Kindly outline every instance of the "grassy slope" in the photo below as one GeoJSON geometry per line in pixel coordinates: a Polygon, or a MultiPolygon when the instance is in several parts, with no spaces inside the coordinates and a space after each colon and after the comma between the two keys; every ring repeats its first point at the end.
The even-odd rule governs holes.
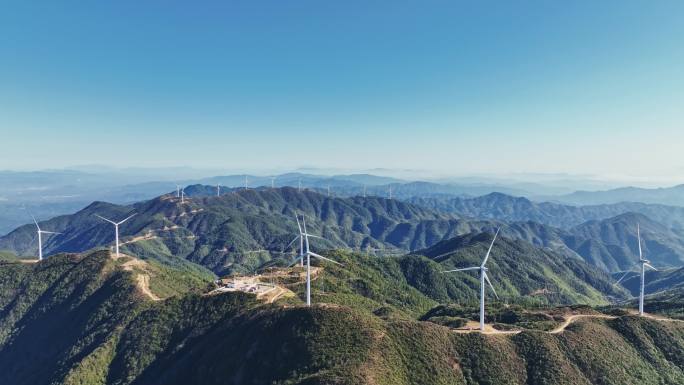
{"type": "MultiPolygon", "coordinates": [[[[223,384],[521,384],[679,384],[684,380],[684,325],[627,317],[611,320],[581,320],[559,335],[530,331],[513,336],[468,334],[455,334],[445,327],[415,320],[417,315],[438,302],[432,299],[457,288],[430,291],[418,282],[449,278],[437,273],[438,264],[424,257],[412,256],[396,259],[379,259],[343,252],[328,255],[346,264],[344,269],[327,265],[315,284],[314,300],[347,304],[307,307],[258,304],[251,295],[239,293],[210,296],[197,295],[192,284],[174,291],[177,295],[164,301],[149,301],[134,287],[134,273],[121,270],[124,260],[112,261],[105,252],[95,252],[86,257],[74,255],[57,256],[35,265],[12,263],[0,265],[0,383],[13,385],[43,383],[140,385],[200,383],[204,385],[223,384]]],[[[143,268],[154,280],[169,281],[187,272],[158,272],[155,264],[143,268]]]]}
{"type": "MultiPolygon", "coordinates": [[[[185,384],[189,383],[216,384],[468,384],[680,384],[684,379],[682,354],[684,350],[684,327],[677,325],[626,317],[611,321],[583,320],[557,336],[539,332],[525,332],[515,336],[458,335],[441,326],[400,319],[383,320],[366,312],[333,306],[317,306],[310,310],[302,308],[256,310],[231,317],[231,313],[213,327],[192,328],[192,333],[166,319],[163,329],[173,329],[176,334],[163,341],[174,341],[164,346],[149,365],[132,381],[111,382],[126,384],[185,384]]],[[[125,344],[118,354],[136,351],[142,346],[150,346],[149,341],[138,332],[135,337],[124,333],[125,344]]],[[[145,323],[127,329],[134,331],[151,324],[145,323]]],[[[135,357],[136,362],[148,362],[135,357]]]]}
{"type": "MultiPolygon", "coordinates": [[[[610,276],[576,258],[565,257],[549,251],[535,247],[525,242],[501,237],[495,242],[487,266],[490,270],[488,273],[500,297],[507,302],[516,302],[531,305],[558,304],[582,304],[595,305],[606,304],[606,296],[623,298],[627,295],[623,289],[614,287],[610,276]]],[[[493,237],[488,234],[469,234],[441,242],[428,249],[416,252],[434,259],[445,270],[479,266],[493,237]]],[[[463,289],[459,288],[460,295],[448,295],[452,299],[463,300],[478,301],[474,290],[479,287],[479,280],[476,274],[471,272],[457,272],[446,274],[456,286],[461,281],[471,290],[464,291],[470,294],[470,298],[463,298],[463,289]]],[[[430,287],[440,287],[431,282],[430,287]]]]}
{"type": "MultiPolygon", "coordinates": [[[[0,384],[27,384],[60,382],[74,379],[72,383],[97,383],[103,374],[112,354],[111,350],[123,326],[140,311],[149,305],[149,300],[135,286],[135,275],[143,271],[125,271],[120,265],[126,262],[125,258],[115,261],[109,257],[109,251],[99,251],[86,256],[73,254],[57,255],[37,264],[7,263],[0,265],[0,384]],[[75,380],[75,371],[79,380],[75,380]]],[[[144,265],[144,273],[151,275],[151,290],[158,296],[175,295],[198,289],[208,283],[202,278],[183,271],[174,271],[164,266],[144,265]],[[160,280],[166,280],[164,284],[153,284],[160,280]]]]}

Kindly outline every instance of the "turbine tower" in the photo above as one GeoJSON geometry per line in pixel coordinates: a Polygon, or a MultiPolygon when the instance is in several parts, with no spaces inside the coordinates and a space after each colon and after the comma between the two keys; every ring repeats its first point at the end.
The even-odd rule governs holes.
{"type": "Polygon", "coordinates": [[[480,281],[480,330],[484,332],[485,298],[485,280],[498,300],[498,296],[487,274],[488,268],[485,266],[487,262],[492,249],[494,243],[498,235],[500,227],[496,232],[482,263],[479,267],[471,267],[459,269],[444,271],[442,273],[458,272],[462,271],[477,270],[479,271],[480,281]]]}
{"type": "Polygon", "coordinates": [[[244,180],[245,190],[249,189],[248,188],[248,176],[246,175],[244,176],[244,180]]]}
{"type": "Polygon", "coordinates": [[[220,184],[217,184],[216,189],[217,187],[217,197],[220,197],[220,184]]]}
{"type": "Polygon", "coordinates": [[[177,192],[176,197],[179,198],[180,198],[180,192],[181,186],[177,184],[176,183],[177,192]]]}
{"type": "Polygon", "coordinates": [[[309,237],[317,237],[311,235],[307,232],[305,219],[306,218],[302,217],[303,235],[306,253],[307,270],[306,271],[306,300],[307,306],[311,306],[311,282],[310,265],[310,261],[311,257],[317,258],[323,260],[331,262],[338,265],[342,266],[343,265],[331,259],[322,256],[311,251],[309,245],[309,237]]]}
{"type": "Polygon", "coordinates": [[[115,250],[117,258],[120,256],[119,251],[119,226],[127,221],[131,218],[137,214],[133,212],[133,214],[123,220],[119,222],[115,222],[99,215],[95,214],[95,216],[112,224],[115,226],[115,250]]]}
{"type": "Polygon", "coordinates": [[[644,311],[644,299],[645,277],[645,273],[646,267],[650,268],[656,271],[658,270],[651,265],[650,266],[650,261],[643,258],[640,235],[640,227],[637,223],[637,235],[639,255],[639,261],[630,267],[625,273],[615,284],[619,284],[636,265],[641,265],[640,270],[640,285],[639,308],[639,315],[643,317],[644,311]]]}
{"type": "Polygon", "coordinates": [[[61,234],[63,233],[55,232],[45,231],[40,228],[35,218],[32,214],[31,216],[37,228],[38,242],[38,261],[42,260],[42,234],[61,234]]]}
{"type": "Polygon", "coordinates": [[[275,187],[275,178],[277,177],[273,176],[271,178],[271,188],[274,189],[275,187]]]}
{"type": "Polygon", "coordinates": [[[392,198],[392,187],[390,183],[389,188],[389,194],[388,194],[390,201],[392,198]]]}
{"type": "Polygon", "coordinates": [[[184,204],[184,188],[181,188],[180,192],[181,204],[184,204]]]}

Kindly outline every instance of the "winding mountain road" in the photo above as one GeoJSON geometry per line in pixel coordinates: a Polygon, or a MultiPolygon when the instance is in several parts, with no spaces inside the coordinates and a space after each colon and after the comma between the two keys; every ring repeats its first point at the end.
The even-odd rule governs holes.
{"type": "MultiPolygon", "coordinates": [[[[489,325],[485,325],[485,329],[482,333],[479,329],[479,323],[473,321],[469,321],[465,328],[455,329],[453,331],[460,334],[477,333],[497,335],[515,335],[520,333],[524,330],[498,330],[489,325]]],[[[565,321],[551,331],[545,331],[549,334],[558,334],[563,332],[573,323],[581,319],[591,318],[598,319],[606,319],[610,320],[618,318],[617,316],[613,316],[601,314],[574,314],[566,317],[565,321]]],[[[683,320],[664,318],[648,314],[644,314],[643,317],[662,322],[684,322],[683,320]]],[[[636,315],[636,311],[630,314],[636,315]]]]}

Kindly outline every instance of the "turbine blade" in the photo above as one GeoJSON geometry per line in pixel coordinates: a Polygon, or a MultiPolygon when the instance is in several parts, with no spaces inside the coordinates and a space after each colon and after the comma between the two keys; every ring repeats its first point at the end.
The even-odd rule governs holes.
{"type": "Polygon", "coordinates": [[[310,234],[306,233],[305,232],[305,236],[307,236],[313,238],[324,239],[324,240],[326,239],[320,236],[310,234]]]}
{"type": "Polygon", "coordinates": [[[500,228],[498,228],[492,241],[490,245],[486,255],[481,265],[481,267],[484,267],[489,257],[494,243],[497,237],[500,230],[500,228]]]}
{"type": "Polygon", "coordinates": [[[309,255],[314,257],[317,258],[331,262],[338,265],[343,266],[342,264],[333,260],[322,256],[313,252],[309,252],[309,255]]]}
{"type": "Polygon", "coordinates": [[[38,229],[38,231],[42,231],[41,230],[34,216],[31,213],[31,216],[35,224],[38,229]]]}
{"type": "Polygon", "coordinates": [[[284,249],[285,250],[286,250],[296,241],[301,237],[299,235],[295,237],[284,249]]]}
{"type": "Polygon", "coordinates": [[[443,271],[441,272],[444,273],[456,272],[465,271],[474,270],[478,270],[481,268],[479,267],[471,267],[467,268],[464,268],[451,270],[443,271]]]}
{"type": "Polygon", "coordinates": [[[635,264],[631,266],[630,267],[624,274],[614,285],[616,285],[620,283],[632,270],[636,264],[635,264]]]}
{"type": "Polygon", "coordinates": [[[116,225],[118,224],[114,222],[99,215],[98,214],[94,214],[95,216],[112,224],[116,225]]]}
{"type": "Polygon", "coordinates": [[[656,268],[651,265],[647,263],[643,264],[647,267],[648,267],[654,270],[654,271],[658,271],[656,268]]]}
{"type": "Polygon", "coordinates": [[[498,295],[495,290],[486,272],[483,272],[485,280],[486,280],[493,292],[496,298],[499,299],[498,295]]]}
{"type": "Polygon", "coordinates": [[[134,216],[138,214],[137,213],[133,213],[133,214],[123,220],[118,223],[118,225],[120,225],[127,221],[134,216]]]}
{"type": "Polygon", "coordinates": [[[300,235],[302,234],[302,229],[299,219],[299,215],[295,213],[296,215],[296,219],[300,235]]]}
{"type": "Polygon", "coordinates": [[[41,233],[48,234],[63,234],[60,232],[56,232],[46,231],[42,231],[41,229],[41,233]]]}

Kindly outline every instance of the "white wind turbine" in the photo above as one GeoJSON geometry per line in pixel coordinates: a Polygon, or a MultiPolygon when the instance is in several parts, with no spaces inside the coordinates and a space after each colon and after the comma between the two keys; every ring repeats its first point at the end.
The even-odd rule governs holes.
{"type": "Polygon", "coordinates": [[[42,234],[61,234],[63,233],[55,232],[45,231],[41,229],[33,215],[31,215],[32,218],[37,228],[38,242],[38,261],[42,260],[42,234]]]}
{"type": "Polygon", "coordinates": [[[275,187],[275,181],[276,177],[274,176],[272,176],[271,179],[271,188],[274,189],[275,187]]]}
{"type": "Polygon", "coordinates": [[[620,283],[634,267],[639,264],[641,265],[640,278],[640,286],[639,309],[639,315],[643,315],[644,311],[644,298],[645,276],[645,268],[647,267],[657,271],[657,269],[650,265],[650,261],[643,258],[640,235],[640,228],[638,223],[637,225],[637,235],[639,255],[639,261],[630,267],[625,273],[615,284],[616,285],[620,283]]]}
{"type": "Polygon", "coordinates": [[[115,222],[99,215],[95,214],[95,216],[112,224],[115,226],[115,250],[117,258],[120,256],[119,251],[119,226],[127,221],[131,218],[137,214],[135,213],[119,222],[115,222]]]}
{"type": "Polygon", "coordinates": [[[179,198],[180,198],[180,192],[181,186],[177,184],[176,183],[177,192],[176,197],[179,198]]]}
{"type": "Polygon", "coordinates": [[[181,204],[184,204],[184,196],[185,196],[184,192],[184,188],[181,188],[180,191],[181,204]]]}
{"type": "Polygon", "coordinates": [[[217,197],[221,196],[220,195],[220,184],[217,184],[216,189],[217,187],[217,197]]]}
{"type": "Polygon", "coordinates": [[[244,184],[246,191],[248,188],[248,177],[246,174],[244,177],[244,184]]]}
{"type": "MultiPolygon", "coordinates": [[[[303,216],[300,228],[300,234],[299,239],[303,240],[304,250],[305,250],[301,258],[306,257],[306,302],[307,306],[311,306],[311,282],[310,261],[311,257],[312,257],[331,262],[338,265],[342,266],[342,264],[331,259],[327,258],[315,253],[310,250],[309,241],[309,237],[322,238],[314,235],[308,234],[306,227],[305,219],[303,216]]],[[[299,221],[297,217],[298,226],[299,225],[299,221]]]]}
{"type": "Polygon", "coordinates": [[[490,254],[494,243],[498,235],[500,227],[496,232],[482,263],[480,266],[444,271],[443,273],[457,272],[464,271],[475,270],[479,270],[480,280],[480,330],[484,332],[485,298],[485,280],[492,290],[492,291],[497,298],[498,299],[496,292],[488,277],[487,272],[488,268],[485,267],[490,254]]]}

